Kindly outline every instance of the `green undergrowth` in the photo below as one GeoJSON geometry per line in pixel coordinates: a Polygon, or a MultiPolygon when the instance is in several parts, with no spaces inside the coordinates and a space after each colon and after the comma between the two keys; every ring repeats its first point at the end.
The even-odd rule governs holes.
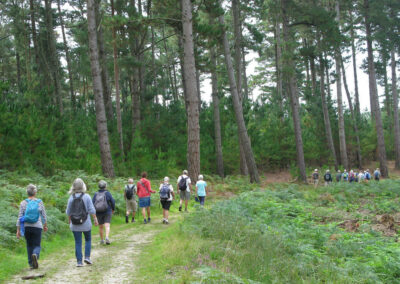
{"type": "Polygon", "coordinates": [[[138,273],[149,282],[184,283],[355,283],[400,283],[400,251],[397,234],[400,208],[399,200],[400,192],[400,180],[386,180],[378,183],[358,184],[341,183],[315,189],[311,186],[305,186],[282,184],[273,186],[273,190],[268,189],[245,192],[232,199],[215,203],[210,209],[199,209],[185,218],[183,222],[174,226],[157,236],[146,252],[141,257],[141,263],[152,263],[154,270],[143,264],[138,273]]]}

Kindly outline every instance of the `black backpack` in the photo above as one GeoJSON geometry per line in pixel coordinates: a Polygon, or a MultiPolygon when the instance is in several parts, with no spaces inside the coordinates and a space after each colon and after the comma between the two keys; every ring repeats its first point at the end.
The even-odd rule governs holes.
{"type": "Polygon", "coordinates": [[[184,191],[186,191],[187,187],[187,182],[186,182],[188,178],[189,177],[184,178],[182,175],[181,178],[178,184],[179,190],[184,191]]]}
{"type": "Polygon", "coordinates": [[[84,195],[83,193],[78,197],[76,197],[74,193],[73,196],[73,200],[71,204],[70,213],[71,211],[70,216],[72,224],[76,225],[80,225],[84,223],[87,219],[88,215],[83,199],[82,199],[84,195]]]}
{"type": "Polygon", "coordinates": [[[131,200],[134,195],[134,193],[136,186],[134,185],[131,187],[128,186],[130,185],[127,185],[125,191],[126,198],[129,200],[131,200]]]}

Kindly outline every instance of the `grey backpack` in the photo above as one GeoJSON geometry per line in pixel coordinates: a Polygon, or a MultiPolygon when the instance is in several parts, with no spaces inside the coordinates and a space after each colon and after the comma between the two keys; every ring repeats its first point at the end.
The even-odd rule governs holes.
{"type": "Polygon", "coordinates": [[[97,192],[94,203],[94,206],[96,210],[96,213],[102,213],[106,212],[108,208],[108,204],[106,194],[107,191],[102,191],[104,192],[97,192]]]}

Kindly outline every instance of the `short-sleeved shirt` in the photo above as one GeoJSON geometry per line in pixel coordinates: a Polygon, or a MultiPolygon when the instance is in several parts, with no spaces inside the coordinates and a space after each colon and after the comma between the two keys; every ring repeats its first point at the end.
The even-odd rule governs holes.
{"type": "Polygon", "coordinates": [[[319,178],[319,174],[316,172],[315,171],[312,175],[313,179],[316,180],[319,178]]]}
{"type": "Polygon", "coordinates": [[[115,210],[115,201],[110,192],[104,189],[100,189],[99,191],[95,193],[92,200],[93,204],[94,204],[96,199],[96,195],[99,193],[105,192],[106,199],[108,206],[107,210],[106,212],[102,212],[100,213],[96,212],[97,215],[106,214],[112,214],[112,211],[115,210]]]}
{"type": "MultiPolygon", "coordinates": [[[[167,201],[172,201],[173,200],[172,191],[173,193],[173,188],[171,184],[169,184],[170,194],[170,196],[167,201]]],[[[164,184],[162,184],[164,183],[160,184],[159,190],[161,190],[161,189],[164,184]]]]}
{"type": "Polygon", "coordinates": [[[197,190],[197,195],[200,196],[206,196],[206,192],[205,187],[206,189],[207,183],[205,181],[201,180],[199,182],[198,180],[196,184],[197,190]]]}
{"type": "MultiPolygon", "coordinates": [[[[83,224],[77,225],[70,223],[70,227],[71,231],[82,232],[90,231],[92,227],[92,225],[90,215],[96,213],[91,197],[87,194],[83,194],[85,195],[82,198],[83,202],[84,200],[85,207],[88,213],[88,216],[86,220],[83,224]]],[[[68,201],[66,212],[67,216],[71,216],[71,207],[73,199],[73,196],[71,195],[68,201]]],[[[75,197],[79,197],[82,193],[75,193],[75,197]]]]}
{"type": "Polygon", "coordinates": [[[186,175],[180,175],[177,181],[178,185],[179,183],[182,178],[186,178],[186,191],[189,192],[190,192],[190,186],[189,186],[191,183],[190,177],[186,175]]]}

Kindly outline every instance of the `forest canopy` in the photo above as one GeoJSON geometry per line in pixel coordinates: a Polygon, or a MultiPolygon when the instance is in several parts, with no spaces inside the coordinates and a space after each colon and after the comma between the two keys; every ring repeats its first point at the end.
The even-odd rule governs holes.
{"type": "Polygon", "coordinates": [[[362,168],[367,162],[377,160],[383,176],[388,176],[387,160],[395,160],[396,167],[400,169],[400,131],[398,113],[398,61],[400,50],[400,2],[395,0],[328,0],[320,1],[276,0],[227,1],[153,0],[7,0],[0,2],[0,168],[11,170],[30,170],[49,175],[58,169],[71,170],[80,169],[90,173],[102,172],[106,176],[139,174],[143,169],[157,176],[188,169],[194,182],[201,171],[222,176],[234,174],[249,175],[251,182],[259,182],[259,172],[287,169],[306,182],[308,169],[323,165],[337,169],[362,168]],[[367,72],[369,95],[359,94],[359,72],[367,72]],[[250,54],[257,62],[256,71],[249,75],[250,54]],[[359,102],[363,98],[369,100],[369,109],[362,109],[359,102]],[[357,59],[361,53],[366,57],[361,65],[357,59]]]}

